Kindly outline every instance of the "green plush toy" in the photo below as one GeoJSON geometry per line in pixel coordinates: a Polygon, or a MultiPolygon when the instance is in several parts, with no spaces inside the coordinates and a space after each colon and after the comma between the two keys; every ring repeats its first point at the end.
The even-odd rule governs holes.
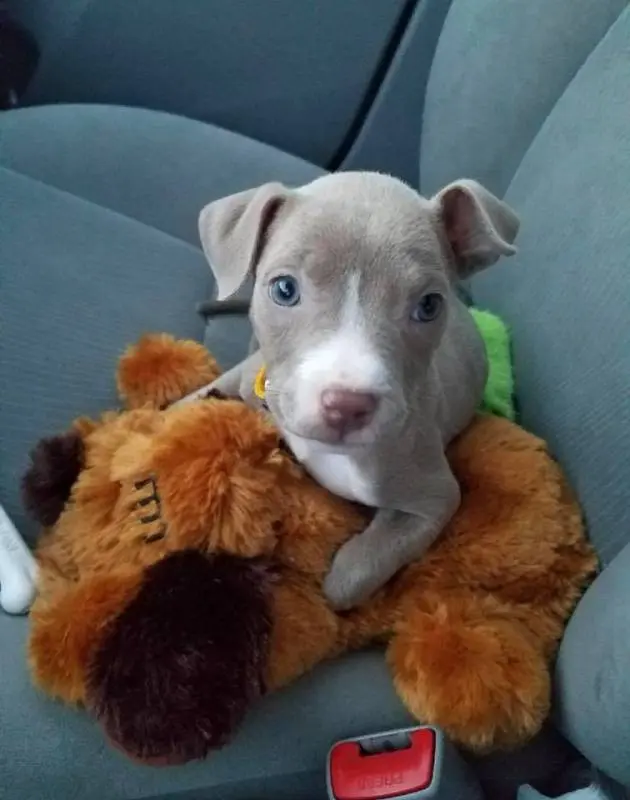
{"type": "Polygon", "coordinates": [[[475,308],[470,309],[485,344],[489,367],[488,378],[480,410],[514,421],[516,414],[514,399],[514,381],[509,330],[506,324],[495,314],[475,308]]]}

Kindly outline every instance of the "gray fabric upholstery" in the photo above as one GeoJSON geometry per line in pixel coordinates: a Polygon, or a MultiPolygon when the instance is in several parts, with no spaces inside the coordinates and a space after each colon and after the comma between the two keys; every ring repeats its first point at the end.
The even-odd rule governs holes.
{"type": "Polygon", "coordinates": [[[159,109],[233,129],[326,166],[342,141],[354,117],[405,0],[320,0],[316,3],[297,3],[293,0],[237,0],[201,0],[173,5],[172,0],[133,0],[133,14],[126,0],[12,0],[16,12],[42,39],[41,65],[27,96],[27,103],[94,102],[159,109]]]}
{"type": "Polygon", "coordinates": [[[553,106],[591,51],[626,5],[628,0],[511,0],[454,0],[445,23],[436,53],[425,100],[420,166],[422,190],[430,194],[452,180],[461,177],[476,178],[498,194],[505,190],[528,147],[553,106]]]}
{"type": "Polygon", "coordinates": [[[343,170],[356,169],[374,169],[395,175],[414,186],[418,186],[418,139],[422,124],[424,92],[437,42],[451,0],[421,0],[415,5],[414,11],[396,54],[357,136],[342,166],[343,170]]]}
{"type": "Polygon", "coordinates": [[[321,173],[314,166],[260,143],[205,124],[168,114],[122,107],[61,105],[20,110],[0,116],[0,164],[133,218],[193,244],[198,245],[197,216],[203,205],[213,199],[271,180],[283,180],[297,184],[311,180],[321,173]]]}
{"type": "Polygon", "coordinates": [[[592,538],[605,564],[630,540],[628,513],[630,475],[630,284],[628,269],[630,246],[630,205],[627,200],[630,177],[630,105],[618,101],[630,84],[630,61],[627,57],[630,9],[625,11],[587,61],[548,118],[518,170],[505,196],[521,215],[520,255],[481,275],[473,284],[474,300],[503,314],[513,328],[517,391],[525,425],[545,437],[568,472],[584,506],[592,538]]]}
{"type": "Polygon", "coordinates": [[[589,590],[581,602],[566,631],[557,663],[557,720],[561,729],[586,756],[612,777],[630,787],[630,690],[628,672],[630,657],[630,546],[627,545],[589,590]]]}
{"type": "Polygon", "coordinates": [[[205,330],[204,342],[214,355],[222,369],[226,370],[234,366],[248,354],[248,348],[252,332],[248,317],[242,313],[228,316],[223,316],[208,319],[205,330]]]}

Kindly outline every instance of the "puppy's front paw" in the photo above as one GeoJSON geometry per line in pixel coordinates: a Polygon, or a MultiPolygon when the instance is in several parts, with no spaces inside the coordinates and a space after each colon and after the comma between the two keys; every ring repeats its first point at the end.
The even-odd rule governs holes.
{"type": "Polygon", "coordinates": [[[337,611],[349,610],[367,600],[380,586],[382,582],[380,573],[359,537],[355,537],[344,544],[337,553],[330,570],[324,581],[323,588],[325,596],[332,607],[337,611]]]}
{"type": "Polygon", "coordinates": [[[214,398],[223,398],[224,395],[217,386],[217,382],[221,379],[220,378],[196,390],[173,403],[173,407],[175,407],[187,404],[193,401],[214,398]]]}

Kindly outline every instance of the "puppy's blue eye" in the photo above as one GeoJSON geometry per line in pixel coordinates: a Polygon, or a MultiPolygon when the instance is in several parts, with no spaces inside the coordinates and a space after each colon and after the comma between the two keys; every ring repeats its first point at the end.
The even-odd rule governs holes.
{"type": "Polygon", "coordinates": [[[294,306],[299,302],[300,298],[299,286],[297,280],[291,276],[279,276],[270,282],[269,289],[271,299],[277,304],[283,306],[294,306]]]}
{"type": "Polygon", "coordinates": [[[411,319],[416,322],[421,322],[425,323],[434,321],[440,315],[444,301],[442,296],[437,293],[428,293],[422,297],[411,313],[411,319]]]}

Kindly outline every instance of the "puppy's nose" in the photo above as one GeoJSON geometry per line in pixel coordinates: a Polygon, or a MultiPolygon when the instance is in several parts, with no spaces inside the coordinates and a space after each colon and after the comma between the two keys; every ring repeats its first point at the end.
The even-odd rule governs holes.
{"type": "Polygon", "coordinates": [[[322,415],[327,425],[336,430],[347,432],[360,430],[368,425],[376,410],[378,403],[378,399],[374,394],[363,392],[341,389],[327,389],[322,392],[321,399],[322,415]]]}

